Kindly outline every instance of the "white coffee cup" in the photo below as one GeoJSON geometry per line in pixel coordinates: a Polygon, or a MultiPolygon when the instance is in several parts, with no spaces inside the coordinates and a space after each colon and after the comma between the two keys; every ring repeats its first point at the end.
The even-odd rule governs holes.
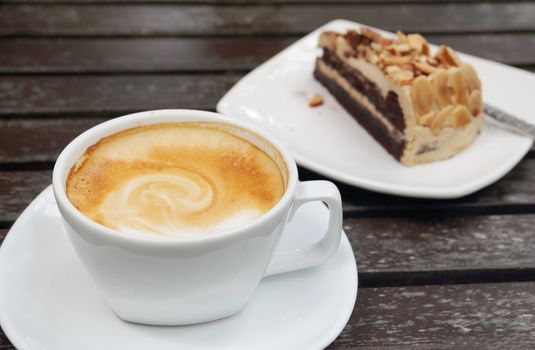
{"type": "Polygon", "coordinates": [[[288,152],[261,131],[238,121],[232,121],[216,113],[191,110],[158,110],[132,114],[107,121],[88,130],[73,140],[60,154],[53,171],[53,188],[55,197],[71,242],[84,266],[102,292],[105,299],[120,318],[131,322],[156,325],[184,325],[211,321],[235,314],[245,306],[263,277],[319,265],[331,257],[339,246],[342,228],[342,211],[340,194],[335,185],[327,181],[299,182],[296,164],[288,152]],[[150,235],[128,235],[96,223],[77,210],[66,196],[65,185],[69,171],[86,149],[104,137],[132,127],[151,124],[184,121],[203,121],[228,123],[251,131],[271,143],[282,155],[288,171],[286,191],[277,204],[253,222],[232,230],[187,238],[150,235]],[[327,203],[329,210],[329,220],[327,232],[319,242],[290,251],[274,252],[287,223],[301,205],[312,201],[321,201],[327,203]]]}

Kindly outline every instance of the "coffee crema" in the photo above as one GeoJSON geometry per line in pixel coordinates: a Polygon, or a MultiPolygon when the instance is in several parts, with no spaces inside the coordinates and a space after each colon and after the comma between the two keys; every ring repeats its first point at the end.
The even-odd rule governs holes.
{"type": "Polygon", "coordinates": [[[125,233],[149,233],[168,236],[179,236],[212,233],[242,226],[256,219],[275,205],[285,192],[286,170],[280,154],[272,147],[269,151],[273,158],[262,149],[239,135],[247,134],[254,139],[260,137],[230,124],[211,122],[184,122],[180,123],[161,123],[128,129],[104,138],[88,148],[69,173],[66,185],[67,196],[74,206],[93,221],[125,233]]]}

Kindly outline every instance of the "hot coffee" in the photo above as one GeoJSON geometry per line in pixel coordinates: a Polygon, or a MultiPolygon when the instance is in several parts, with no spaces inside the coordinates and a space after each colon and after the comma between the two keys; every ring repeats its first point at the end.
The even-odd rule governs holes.
{"type": "Polygon", "coordinates": [[[66,192],[69,199],[82,213],[96,222],[125,233],[147,233],[170,236],[194,235],[222,231],[238,227],[253,221],[272,208],[282,196],[285,190],[287,176],[284,163],[278,151],[258,136],[229,124],[213,122],[187,122],[183,123],[165,123],[136,127],[103,138],[88,149],[71,169],[67,179],[66,192]]]}

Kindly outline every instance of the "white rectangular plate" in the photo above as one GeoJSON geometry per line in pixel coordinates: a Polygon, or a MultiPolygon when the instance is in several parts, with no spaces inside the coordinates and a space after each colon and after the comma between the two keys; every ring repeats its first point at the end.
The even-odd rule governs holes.
{"type": "MultiPolygon", "coordinates": [[[[327,28],[340,31],[361,26],[361,24],[343,20],[335,20],[314,31],[257,68],[237,83],[218,103],[217,110],[228,117],[243,120],[260,127],[286,146],[300,165],[342,182],[375,191],[397,195],[427,198],[455,198],[472,193],[492,183],[502,177],[520,161],[532,145],[531,139],[498,128],[488,123],[481,134],[468,149],[450,159],[429,164],[406,167],[396,161],[344,110],[323,86],[313,78],[314,62],[320,51],[317,47],[318,35],[327,28]],[[324,104],[316,108],[309,107],[308,100],[317,93],[324,97],[324,104]]],[[[531,95],[535,89],[535,75],[512,67],[460,53],[461,60],[472,64],[482,79],[484,99],[522,119],[534,122],[535,99],[531,95]]]]}

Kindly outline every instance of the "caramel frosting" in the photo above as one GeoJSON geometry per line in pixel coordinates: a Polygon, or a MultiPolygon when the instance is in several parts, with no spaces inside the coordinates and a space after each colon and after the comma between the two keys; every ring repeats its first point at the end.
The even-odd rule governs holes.
{"type": "Polygon", "coordinates": [[[70,173],[67,182],[67,194],[72,203],[85,215],[97,222],[125,233],[148,233],[170,236],[177,236],[208,233],[234,228],[251,222],[273,207],[282,196],[285,188],[284,179],[279,166],[266,152],[248,141],[220,127],[219,123],[167,123],[133,128],[104,138],[88,149],[70,173]]]}

